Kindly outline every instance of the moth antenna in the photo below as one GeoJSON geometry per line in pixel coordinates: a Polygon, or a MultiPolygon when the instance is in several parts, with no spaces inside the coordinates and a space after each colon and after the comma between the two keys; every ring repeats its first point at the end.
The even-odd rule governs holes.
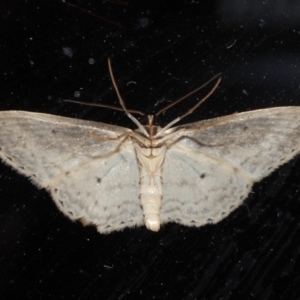
{"type": "MultiPolygon", "coordinates": [[[[90,106],[101,107],[110,109],[124,112],[124,109],[122,108],[117,107],[105,104],[92,103],[80,101],[68,99],[64,99],[63,101],[68,102],[79,104],[90,106]]],[[[129,113],[138,114],[142,116],[146,115],[142,112],[137,110],[128,109],[128,111],[129,113]]]]}
{"type": "Polygon", "coordinates": [[[174,101],[170,104],[158,111],[155,115],[156,116],[160,115],[161,113],[176,105],[182,101],[203,88],[218,77],[220,77],[222,73],[219,73],[213,77],[205,83],[203,84],[199,87],[190,92],[182,97],[175,101],[174,101]]]}
{"type": "MultiPolygon", "coordinates": [[[[210,92],[195,105],[185,113],[182,115],[178,117],[160,130],[156,135],[155,137],[161,136],[164,132],[182,119],[193,112],[193,111],[205,101],[212,95],[218,86],[221,80],[221,77],[219,77],[219,78],[214,86],[210,92]]],[[[214,79],[216,77],[215,75],[214,79]]],[[[212,79],[209,81],[210,82],[212,79]]]]}
{"type": "Polygon", "coordinates": [[[108,66],[111,79],[115,90],[119,100],[119,102],[121,106],[126,114],[137,126],[143,133],[144,135],[148,137],[149,135],[146,130],[141,124],[127,109],[124,101],[121,96],[117,85],[115,81],[114,76],[112,71],[111,62],[110,58],[108,58],[108,66]]]}

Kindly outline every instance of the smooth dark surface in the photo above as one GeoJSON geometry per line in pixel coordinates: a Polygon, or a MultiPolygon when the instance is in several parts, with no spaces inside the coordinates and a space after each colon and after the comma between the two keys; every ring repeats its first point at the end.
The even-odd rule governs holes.
{"type": "MultiPolygon", "coordinates": [[[[108,74],[107,58],[111,57],[115,77],[128,107],[151,113],[194,89],[219,72],[223,72],[223,79],[217,92],[192,115],[185,119],[186,123],[231,113],[277,106],[300,105],[299,91],[300,55],[300,5],[285,1],[162,1],[103,2],[98,0],[72,2],[78,9],[60,1],[21,1],[11,0],[1,2],[0,58],[1,110],[25,110],[99,121],[135,128],[122,112],[64,103],[63,98],[119,105],[108,74]]],[[[173,224],[165,225],[158,233],[152,233],[144,227],[100,236],[94,228],[84,228],[78,223],[73,223],[60,213],[46,191],[37,189],[25,178],[1,163],[0,168],[0,299],[163,299],[300,299],[300,293],[300,163],[296,158],[256,185],[244,205],[219,224],[196,229],[173,224]]],[[[204,90],[161,116],[161,122],[165,124],[184,112],[209,90],[204,90]]]]}

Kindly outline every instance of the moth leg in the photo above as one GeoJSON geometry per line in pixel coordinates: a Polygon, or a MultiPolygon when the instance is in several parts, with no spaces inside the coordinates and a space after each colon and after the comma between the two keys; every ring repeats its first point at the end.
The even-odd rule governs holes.
{"type": "MultiPolygon", "coordinates": [[[[160,140],[158,141],[161,143],[167,142],[168,146],[170,146],[174,144],[180,140],[184,138],[190,138],[192,141],[193,139],[188,136],[185,136],[185,133],[189,131],[199,130],[204,130],[210,127],[214,127],[227,121],[228,120],[229,120],[237,113],[233,113],[233,114],[223,117],[216,121],[211,123],[204,126],[198,127],[197,126],[193,127],[185,127],[179,128],[175,131],[165,136],[160,140]],[[177,138],[173,139],[174,135],[177,138]]],[[[197,144],[201,144],[198,142],[197,140],[197,144]]]]}
{"type": "Polygon", "coordinates": [[[98,134],[89,133],[90,136],[96,139],[103,140],[108,140],[106,141],[118,140],[124,137],[127,138],[127,137],[132,135],[132,133],[131,132],[128,132],[124,133],[118,136],[114,137],[105,137],[97,135],[98,134]]]}
{"type": "Polygon", "coordinates": [[[207,128],[216,126],[225,122],[229,120],[235,115],[238,113],[236,112],[234,113],[233,113],[224,117],[222,117],[218,120],[210,124],[208,124],[204,126],[198,127],[196,126],[194,127],[183,128],[180,130],[185,131],[189,131],[197,129],[198,130],[202,130],[207,129],[207,128]]]}

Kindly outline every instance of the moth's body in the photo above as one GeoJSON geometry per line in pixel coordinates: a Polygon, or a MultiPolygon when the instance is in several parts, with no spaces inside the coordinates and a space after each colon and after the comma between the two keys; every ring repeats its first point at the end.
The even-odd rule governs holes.
{"type": "Polygon", "coordinates": [[[140,190],[139,197],[141,205],[143,209],[145,224],[147,228],[153,231],[158,231],[160,228],[160,208],[162,204],[163,186],[162,169],[166,151],[166,146],[158,143],[160,141],[155,139],[155,135],[161,128],[152,124],[153,122],[153,116],[148,116],[149,124],[145,128],[149,136],[145,137],[138,129],[133,136],[136,155],[139,162],[140,182],[140,190]]]}

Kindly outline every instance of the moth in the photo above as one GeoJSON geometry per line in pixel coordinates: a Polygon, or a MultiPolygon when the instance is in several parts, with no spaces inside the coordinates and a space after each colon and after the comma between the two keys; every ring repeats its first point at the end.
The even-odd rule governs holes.
{"type": "Polygon", "coordinates": [[[72,220],[79,220],[86,225],[94,225],[100,233],[108,233],[112,231],[144,224],[152,231],[158,231],[161,225],[170,222],[175,222],[189,226],[200,226],[210,223],[216,223],[223,219],[239,206],[248,195],[254,183],[267,176],[279,166],[290,160],[300,152],[300,107],[279,107],[250,111],[173,127],[172,126],[197,108],[217,87],[218,82],[209,94],[185,114],[162,128],[155,125],[154,116],[149,116],[147,125],[143,126],[126,107],[113,77],[109,60],[109,68],[113,84],[118,96],[122,109],[137,126],[136,130],[107,124],[69,118],[46,114],[21,111],[0,111],[0,156],[3,161],[28,178],[40,188],[44,188],[50,192],[58,208],[72,220]]]}

